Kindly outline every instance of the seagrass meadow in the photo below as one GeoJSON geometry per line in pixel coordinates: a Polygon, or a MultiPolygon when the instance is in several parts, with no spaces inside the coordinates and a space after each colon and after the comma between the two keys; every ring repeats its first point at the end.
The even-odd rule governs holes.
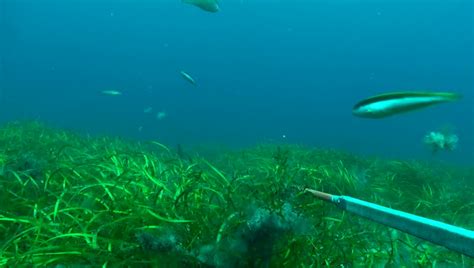
{"type": "Polygon", "coordinates": [[[369,158],[334,150],[309,148],[293,145],[265,144],[236,151],[223,151],[208,157],[169,148],[156,141],[136,142],[110,137],[93,137],[50,127],[38,122],[12,122],[0,128],[0,267],[7,267],[473,267],[474,260],[386,227],[346,213],[301,191],[304,186],[332,193],[350,196],[474,230],[474,167],[459,167],[446,164],[369,158]]]}

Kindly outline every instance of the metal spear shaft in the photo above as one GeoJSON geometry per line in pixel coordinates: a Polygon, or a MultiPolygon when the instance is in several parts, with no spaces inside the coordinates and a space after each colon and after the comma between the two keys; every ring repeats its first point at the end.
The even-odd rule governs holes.
{"type": "Polygon", "coordinates": [[[451,225],[441,222],[400,211],[347,196],[338,196],[310,189],[305,189],[306,192],[310,193],[319,199],[335,204],[339,208],[370,220],[399,230],[417,237],[445,247],[449,249],[474,258],[474,231],[451,225]]]}

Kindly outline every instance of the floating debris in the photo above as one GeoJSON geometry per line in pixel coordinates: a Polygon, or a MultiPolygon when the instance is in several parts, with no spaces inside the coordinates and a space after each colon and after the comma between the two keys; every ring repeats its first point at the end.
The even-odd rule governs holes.
{"type": "Polygon", "coordinates": [[[180,71],[180,73],[184,79],[188,81],[190,83],[196,86],[196,83],[194,79],[187,73],[183,71],[180,71]]]}
{"type": "Polygon", "coordinates": [[[103,93],[101,94],[115,96],[121,95],[123,94],[119,91],[113,90],[105,90],[101,92],[103,93]]]}
{"type": "Polygon", "coordinates": [[[167,117],[167,113],[162,111],[163,112],[158,112],[156,115],[157,120],[162,120],[167,117]]]}
{"type": "Polygon", "coordinates": [[[183,2],[184,3],[193,5],[202,9],[203,10],[214,13],[218,12],[219,10],[218,0],[182,0],[183,2]]]}
{"type": "Polygon", "coordinates": [[[460,95],[455,93],[437,92],[397,92],[393,93],[387,93],[371,97],[361,101],[354,106],[352,112],[356,116],[370,118],[382,118],[394,115],[419,109],[440,103],[456,101],[456,100],[460,99],[460,95]]]}

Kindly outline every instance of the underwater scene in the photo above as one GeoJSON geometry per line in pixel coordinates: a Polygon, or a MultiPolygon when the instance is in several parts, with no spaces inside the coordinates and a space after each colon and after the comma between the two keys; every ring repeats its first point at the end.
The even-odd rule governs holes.
{"type": "Polygon", "coordinates": [[[429,267],[474,267],[474,4],[472,0],[389,0],[0,0],[0,267],[429,267]]]}

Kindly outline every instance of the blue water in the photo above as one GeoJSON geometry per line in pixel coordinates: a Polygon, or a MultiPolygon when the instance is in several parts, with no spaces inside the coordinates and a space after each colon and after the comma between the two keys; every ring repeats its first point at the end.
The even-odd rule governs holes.
{"type": "Polygon", "coordinates": [[[263,142],[285,142],[341,149],[357,153],[389,157],[445,160],[466,164],[474,164],[474,99],[473,0],[430,1],[426,0],[397,1],[307,0],[221,0],[221,12],[213,14],[175,0],[69,0],[2,0],[0,4],[0,69],[0,122],[22,119],[36,119],[61,127],[99,135],[105,134],[143,140],[153,139],[172,146],[178,143],[188,146],[203,144],[222,144],[232,147],[247,146],[263,142]],[[411,113],[379,120],[356,118],[351,113],[352,106],[358,101],[374,94],[401,90],[457,91],[464,96],[460,102],[440,105],[411,113]],[[460,138],[459,148],[454,151],[435,155],[421,142],[425,133],[449,126],[460,138]],[[194,87],[180,76],[179,70],[185,70],[196,79],[198,86],[194,87]],[[104,96],[100,92],[107,89],[121,90],[122,96],[104,96]],[[155,115],[159,110],[168,113],[164,120],[156,120],[155,115]],[[155,109],[151,115],[142,111],[149,106],[155,109]]]}

